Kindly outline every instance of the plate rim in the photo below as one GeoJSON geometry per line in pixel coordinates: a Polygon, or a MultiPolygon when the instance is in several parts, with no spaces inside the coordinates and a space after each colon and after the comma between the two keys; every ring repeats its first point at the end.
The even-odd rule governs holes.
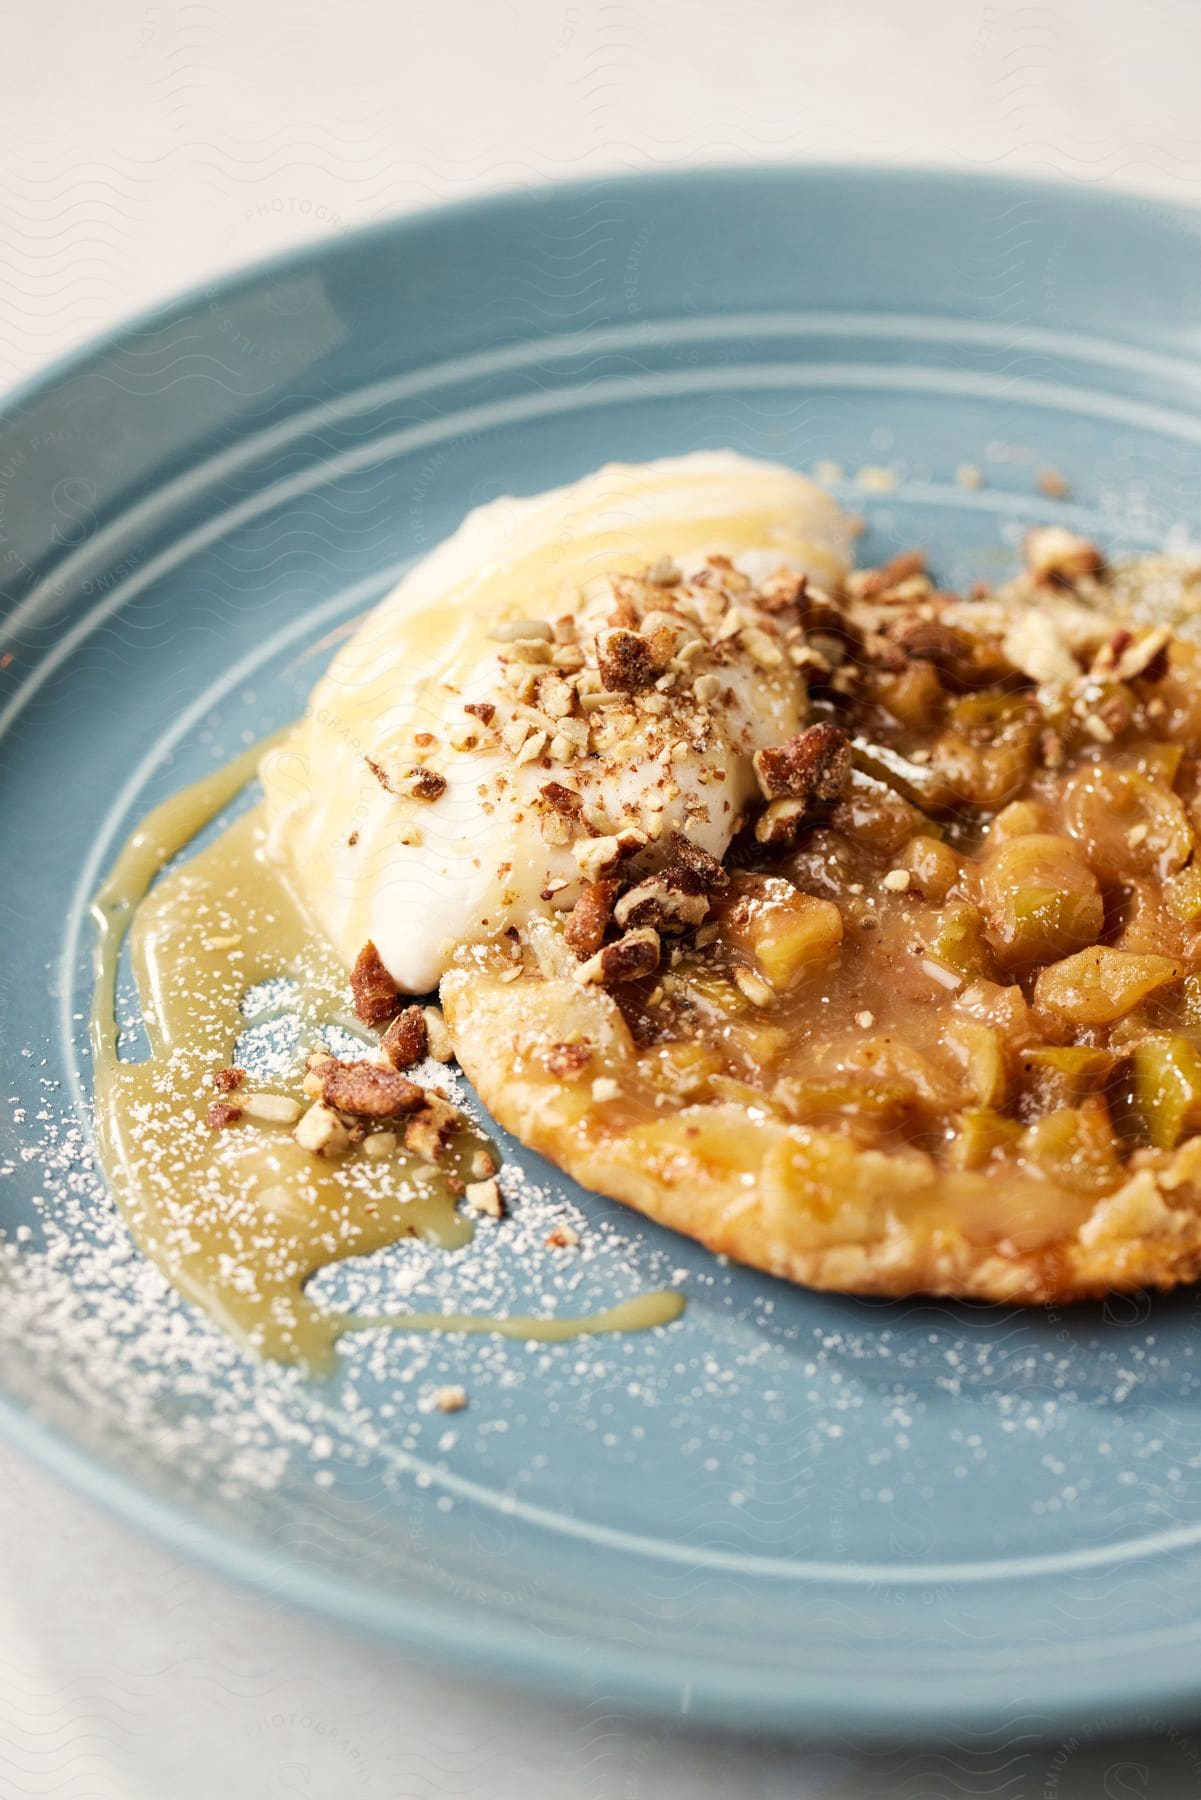
{"type": "MultiPolygon", "coordinates": [[[[232,1538],[176,1501],[164,1498],[39,1416],[34,1404],[0,1390],[0,1437],[110,1517],[227,1580],[293,1606],[327,1626],[366,1634],[403,1655],[427,1655],[454,1674],[520,1689],[542,1699],[603,1697],[639,1716],[672,1717],[680,1724],[766,1730],[788,1737],[941,1740],[956,1732],[988,1732],[1007,1718],[1009,1696],[986,1671],[960,1672],[955,1688],[932,1693],[929,1672],[894,1671],[865,1695],[839,1675],[807,1670],[800,1693],[795,1672],[772,1679],[764,1669],[586,1638],[553,1640],[518,1617],[414,1600],[375,1602],[367,1588],[346,1588],[286,1555],[232,1538]]],[[[595,197],[598,190],[630,196],[709,184],[723,188],[841,184],[873,190],[922,186],[939,199],[1008,191],[1071,208],[1116,213],[1137,201],[1141,211],[1166,225],[1201,233],[1201,206],[1145,194],[1116,182],[1094,188],[1016,171],[830,160],[798,163],[719,162],[527,183],[394,215],[334,236],[315,237],[223,272],[119,320],[0,393],[0,423],[18,423],[23,410],[104,359],[202,306],[239,297],[274,279],[328,263],[355,249],[404,239],[440,224],[469,235],[477,220],[595,197]]],[[[1024,1695],[1023,1715],[1044,1737],[1103,1719],[1107,1730],[1137,1725],[1151,1704],[1164,1720],[1180,1721],[1198,1714],[1198,1675],[1169,1648],[1129,1666],[1116,1639],[1083,1657],[1077,1643],[1041,1669],[1042,1692],[1024,1695]]]]}

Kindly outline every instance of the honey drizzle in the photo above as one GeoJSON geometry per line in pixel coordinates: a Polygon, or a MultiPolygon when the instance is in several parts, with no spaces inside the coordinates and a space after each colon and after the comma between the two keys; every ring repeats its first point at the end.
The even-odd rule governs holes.
{"type": "Polygon", "coordinates": [[[317,1158],[295,1144],[289,1127],[247,1119],[220,1131],[206,1125],[213,1070],[229,1064],[241,1034],[268,1015],[244,1013],[243,1000],[258,985],[284,976],[296,985],[283,1009],[300,1020],[301,1043],[285,1076],[245,1085],[309,1102],[303,1091],[303,1055],[325,1023],[354,1027],[344,969],[313,928],[285,875],[263,855],[261,807],[248,811],[184,863],[156,877],[248,785],[266,746],[261,743],[156,807],[130,836],[92,905],[98,934],[91,1024],[97,1144],[107,1179],[138,1244],[172,1284],[241,1341],[266,1355],[328,1372],[337,1338],[349,1329],[452,1330],[552,1341],[601,1332],[651,1328],[680,1316],[684,1297],[669,1291],[649,1293],[589,1317],[556,1319],[408,1313],[363,1317],[326,1311],[306,1296],[305,1283],[321,1268],[416,1235],[451,1250],[471,1240],[473,1228],[460,1214],[446,1176],[462,1176],[484,1139],[466,1129],[437,1167],[401,1151],[377,1162],[354,1152],[342,1158],[317,1158]],[[126,932],[150,1051],[143,1062],[121,1057],[115,1010],[119,959],[126,932]]]}

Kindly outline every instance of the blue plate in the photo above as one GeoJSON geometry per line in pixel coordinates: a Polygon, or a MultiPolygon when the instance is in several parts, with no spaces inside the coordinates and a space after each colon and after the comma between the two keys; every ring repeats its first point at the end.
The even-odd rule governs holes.
{"type": "Polygon", "coordinates": [[[1049,512],[1131,553],[1200,523],[1201,216],[1131,198],[903,171],[719,172],[567,186],[422,216],[304,251],[193,295],[124,329],[12,398],[0,421],[0,738],[3,894],[0,1324],[4,1430],[130,1520],[240,1578],[473,1673],[716,1722],[802,1731],[943,1733],[975,1726],[1068,1727],[1182,1713],[1201,1695],[1201,1370],[1195,1293],[1060,1313],[865,1303],[806,1293],[736,1269],[573,1187],[514,1146],[536,1189],[509,1224],[450,1257],[411,1244],[319,1278],[329,1299],[576,1311],[672,1280],[689,1293],[684,1321],[654,1334],[534,1347],[495,1339],[360,1337],[325,1387],[245,1359],[134,1252],[89,1163],[86,1118],[87,899],[120,839],[152,803],[298,712],[335,632],[483,499],[544,488],[604,462],[717,446],[846,470],[842,495],[868,517],[867,557],[922,542],[949,583],[1007,567],[1022,529],[1049,512]],[[540,1251],[549,1217],[578,1221],[585,1252],[558,1261],[540,1251]],[[424,1408],[437,1382],[463,1381],[472,1405],[453,1419],[424,1408]],[[1069,475],[1073,499],[1042,501],[1034,472],[1045,464],[1069,475]]]}

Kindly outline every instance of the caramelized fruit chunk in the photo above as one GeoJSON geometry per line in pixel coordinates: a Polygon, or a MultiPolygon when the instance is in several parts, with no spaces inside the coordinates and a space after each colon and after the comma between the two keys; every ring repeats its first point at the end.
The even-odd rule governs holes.
{"type": "Polygon", "coordinates": [[[1083,1027],[1111,1025],[1125,1017],[1145,999],[1179,980],[1185,971],[1180,963],[1160,955],[1140,954],[1098,945],[1059,961],[1042,970],[1034,983],[1034,1007],[1069,1025],[1083,1027]]]}

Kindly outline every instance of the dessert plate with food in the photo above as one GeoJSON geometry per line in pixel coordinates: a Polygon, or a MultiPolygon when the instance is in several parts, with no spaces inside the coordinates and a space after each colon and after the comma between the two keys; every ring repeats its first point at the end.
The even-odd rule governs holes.
{"type": "Polygon", "coordinates": [[[1183,214],[1020,184],[824,171],[698,175],[563,189],[415,219],[266,266],[136,324],[14,398],[0,424],[6,610],[0,695],[13,944],[2,1027],[11,1106],[1,1131],[6,1429],[125,1514],[242,1578],[473,1672],[726,1723],[860,1731],[1089,1722],[1185,1707],[1201,1673],[1201,1440],[1193,1285],[1201,1271],[1201,555],[1195,484],[1201,392],[1183,214]],[[1016,208],[1023,231],[1000,317],[982,277],[1016,208]],[[567,278],[598,250],[596,287],[567,278]]]}

